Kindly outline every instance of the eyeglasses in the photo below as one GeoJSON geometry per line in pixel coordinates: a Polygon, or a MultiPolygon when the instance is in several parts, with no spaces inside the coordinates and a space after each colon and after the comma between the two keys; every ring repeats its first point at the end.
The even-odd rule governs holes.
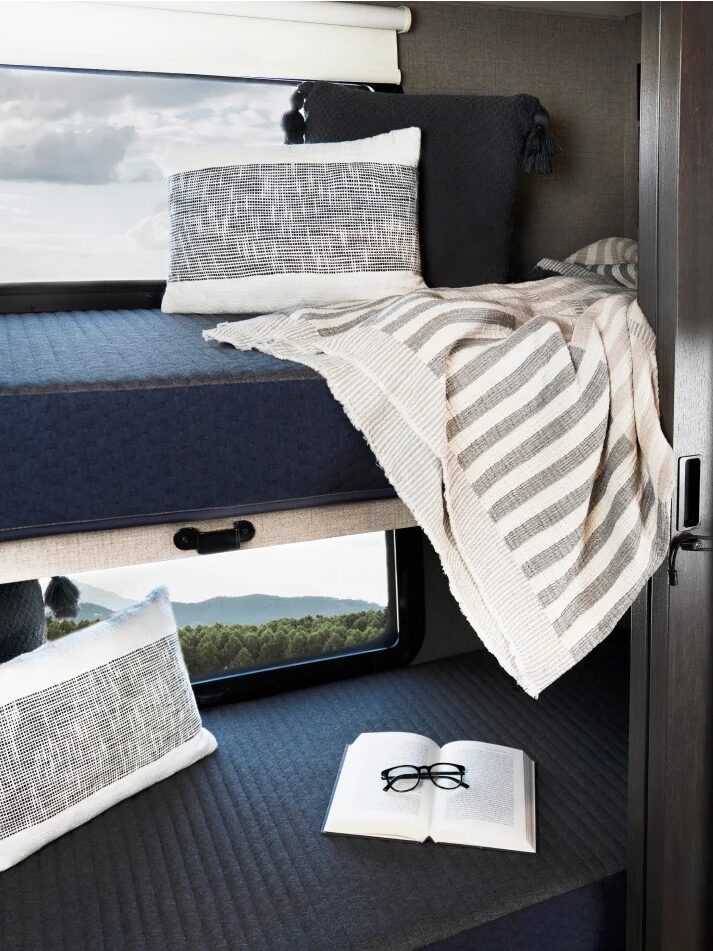
{"type": "Polygon", "coordinates": [[[386,784],[382,791],[391,791],[403,793],[413,791],[422,780],[429,780],[440,789],[470,788],[468,784],[464,782],[465,766],[451,763],[437,763],[430,766],[401,765],[392,767],[381,772],[381,778],[386,784]]]}

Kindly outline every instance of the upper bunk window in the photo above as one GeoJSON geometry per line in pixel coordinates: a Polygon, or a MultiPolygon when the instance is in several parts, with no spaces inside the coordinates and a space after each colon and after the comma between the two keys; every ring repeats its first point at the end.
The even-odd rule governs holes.
{"type": "MultiPolygon", "coordinates": [[[[167,273],[161,154],[177,144],[221,146],[283,140],[279,119],[288,106],[290,87],[305,79],[374,84],[400,83],[396,35],[410,28],[408,8],[331,2],[278,4],[204,3],[90,3],[0,3],[0,135],[0,313],[75,308],[77,294],[93,294],[89,284],[151,284],[154,304],[167,273]]],[[[105,298],[81,300],[81,307],[138,306],[113,300],[110,305],[105,298]]]]}
{"type": "Polygon", "coordinates": [[[0,68],[0,283],[40,282],[166,280],[168,251],[166,191],[162,168],[162,159],[172,148],[186,144],[219,147],[282,142],[280,118],[287,106],[291,84],[190,77],[12,68],[0,68]]]}

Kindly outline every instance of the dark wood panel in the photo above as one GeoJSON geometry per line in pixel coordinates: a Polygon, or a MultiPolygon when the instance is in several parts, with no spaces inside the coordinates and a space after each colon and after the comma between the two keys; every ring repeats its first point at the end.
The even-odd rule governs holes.
{"type": "MultiPolygon", "coordinates": [[[[628,795],[627,918],[627,951],[641,951],[645,945],[647,805],[650,629],[651,583],[639,595],[632,608],[628,795]]],[[[647,3],[642,13],[641,55],[639,173],[639,302],[651,325],[656,331],[657,306],[658,224],[659,92],[660,4],[647,3]]]]}
{"type": "MultiPolygon", "coordinates": [[[[639,298],[657,330],[662,425],[677,455],[701,454],[704,469],[701,531],[710,535],[711,507],[710,479],[713,442],[711,299],[713,291],[713,3],[666,3],[644,5],[644,89],[658,71],[658,90],[642,106],[642,148],[656,147],[642,159],[642,171],[649,161],[646,181],[642,178],[642,281],[639,298]],[[658,20],[658,50],[654,24],[658,20]],[[657,196],[650,194],[655,179],[657,196]]],[[[629,923],[630,948],[693,950],[713,947],[710,916],[712,889],[711,875],[713,758],[713,645],[710,553],[685,553],[680,565],[678,586],[670,588],[665,570],[659,571],[651,582],[648,616],[648,741],[632,755],[631,854],[633,862],[645,860],[645,882],[637,881],[638,867],[634,864],[629,923]],[[637,921],[636,899],[643,901],[644,918],[637,921]],[[645,775],[634,767],[646,758],[645,775]],[[647,832],[641,843],[642,822],[647,832]]],[[[632,719],[640,717],[644,704],[645,651],[633,654],[637,670],[632,676],[632,719]]],[[[646,646],[646,611],[638,612],[635,636],[646,646]]]]}
{"type": "MultiPolygon", "coordinates": [[[[674,374],[676,358],[678,263],[678,177],[680,70],[681,43],[679,3],[661,3],[659,13],[656,191],[655,271],[649,291],[654,300],[662,427],[669,441],[673,443],[674,394],[674,374]]],[[[646,900],[644,911],[644,948],[660,948],[662,929],[662,899],[665,889],[664,848],[666,822],[665,795],[667,745],[664,739],[668,714],[668,655],[669,589],[666,571],[662,567],[652,580],[649,589],[649,714],[647,747],[646,826],[645,856],[646,900]]]]}
{"type": "MultiPolygon", "coordinates": [[[[713,635],[709,553],[684,553],[678,586],[669,590],[666,765],[665,780],[664,892],[661,948],[708,949],[713,945],[711,922],[711,853],[713,757],[713,635]]],[[[700,453],[705,471],[710,475],[713,446],[713,326],[710,315],[713,298],[713,36],[713,3],[684,3],[680,5],[680,32],[681,40],[679,129],[677,322],[673,387],[673,443],[677,456],[700,453]]],[[[702,532],[711,534],[711,478],[701,484],[702,532]]]]}

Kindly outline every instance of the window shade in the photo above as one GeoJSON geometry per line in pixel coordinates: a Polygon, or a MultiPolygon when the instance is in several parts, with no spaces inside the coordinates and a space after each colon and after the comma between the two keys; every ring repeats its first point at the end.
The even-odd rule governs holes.
{"type": "Polygon", "coordinates": [[[0,2],[0,64],[9,65],[254,78],[303,79],[381,83],[400,83],[396,36],[410,27],[410,11],[405,7],[372,6],[359,3],[313,2],[275,3],[191,2],[143,3],[79,2],[0,2]]]}

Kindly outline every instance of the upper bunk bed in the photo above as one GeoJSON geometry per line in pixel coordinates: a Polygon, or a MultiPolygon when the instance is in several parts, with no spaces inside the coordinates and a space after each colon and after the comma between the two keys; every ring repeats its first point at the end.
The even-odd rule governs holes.
{"type": "Polygon", "coordinates": [[[163,314],[159,309],[0,314],[0,441],[7,449],[0,494],[0,541],[8,540],[291,509],[394,498],[394,492],[362,436],[352,426],[320,376],[308,367],[255,352],[243,353],[202,339],[202,332],[218,322],[211,316],[163,314]]]}
{"type": "MultiPolygon", "coordinates": [[[[165,315],[156,309],[73,311],[64,303],[59,313],[46,306],[0,315],[1,437],[8,453],[0,484],[0,577],[18,580],[90,567],[163,560],[177,554],[171,537],[181,522],[202,522],[206,528],[224,527],[228,518],[268,514],[281,529],[275,535],[260,526],[253,544],[289,540],[285,519],[293,512],[292,538],[415,524],[366,444],[318,374],[302,365],[205,343],[200,334],[218,321],[213,316],[165,315]]],[[[101,11],[103,25],[86,23],[76,50],[47,44],[47,37],[68,27],[50,9],[40,34],[25,15],[14,24],[25,45],[5,61],[22,67],[95,68],[94,49],[105,50],[99,69],[164,74],[153,83],[187,82],[186,76],[245,77],[304,76],[365,83],[412,93],[427,92],[414,59],[421,58],[407,31],[396,46],[396,32],[409,30],[410,14],[405,8],[379,10],[379,24],[367,38],[360,22],[339,28],[340,63],[332,61],[327,43],[279,44],[280,73],[264,62],[264,36],[275,37],[276,24],[225,17],[210,46],[182,45],[180,79],[174,61],[155,45],[136,47],[136,36],[149,37],[165,22],[174,31],[185,30],[187,21],[170,11],[113,8],[101,11]],[[125,43],[124,23],[144,23],[125,43]],[[102,36],[121,36],[110,52],[103,47],[102,36]],[[398,55],[405,61],[405,75],[398,68],[398,55]]],[[[494,205],[482,206],[477,175],[456,180],[447,170],[472,155],[462,153],[460,108],[478,96],[462,96],[440,119],[435,109],[427,120],[450,128],[448,136],[432,131],[430,142],[444,141],[440,152],[429,157],[431,180],[441,177],[440,191],[423,192],[432,209],[422,234],[424,273],[430,286],[467,284],[500,277],[505,254],[522,258],[522,242],[509,243],[514,179],[494,205]],[[453,226],[453,216],[485,237],[479,250],[453,226]],[[458,263],[460,273],[443,272],[458,263]]],[[[586,236],[583,227],[572,234],[573,207],[564,208],[557,223],[562,235],[553,243],[552,213],[536,199],[534,209],[517,212],[517,228],[526,227],[528,264],[544,249],[555,254],[575,248],[586,236]],[[535,217],[548,234],[530,235],[535,217]]],[[[603,213],[587,211],[586,237],[616,232],[611,214],[629,177],[609,152],[603,157],[578,156],[576,174],[590,182],[605,165],[608,193],[603,213]]],[[[536,83],[567,124],[575,113],[585,124],[582,138],[604,125],[601,114],[583,116],[573,94],[550,80],[546,69],[536,83]]],[[[379,130],[356,127],[354,114],[334,117],[334,128],[314,129],[313,135],[343,139],[372,135],[379,130]]],[[[518,68],[489,87],[506,95],[534,87],[518,68]]],[[[623,27],[603,27],[622,62],[612,87],[622,78],[627,32],[623,27]]],[[[499,185],[506,156],[498,136],[496,154],[487,159],[499,185]]],[[[521,141],[507,141],[507,161],[519,166],[521,141]]],[[[585,20],[587,35],[576,41],[585,47],[603,28],[585,20]]],[[[388,122],[373,111],[371,99],[359,123],[388,122]]],[[[293,86],[273,87],[287,109],[293,86]]],[[[336,12],[363,16],[360,5],[344,5],[336,12]]],[[[206,28],[210,17],[192,16],[193,30],[206,28]]],[[[337,30],[335,25],[304,25],[304,30],[337,30]]],[[[544,21],[538,33],[540,42],[550,42],[544,21]]],[[[587,68],[601,80],[599,63],[587,68]]],[[[280,137],[278,117],[269,133],[280,137]]],[[[556,188],[571,201],[572,188],[556,188]]],[[[523,186],[531,201],[536,186],[523,186]]],[[[442,91],[456,92],[449,80],[442,91]]]]}

